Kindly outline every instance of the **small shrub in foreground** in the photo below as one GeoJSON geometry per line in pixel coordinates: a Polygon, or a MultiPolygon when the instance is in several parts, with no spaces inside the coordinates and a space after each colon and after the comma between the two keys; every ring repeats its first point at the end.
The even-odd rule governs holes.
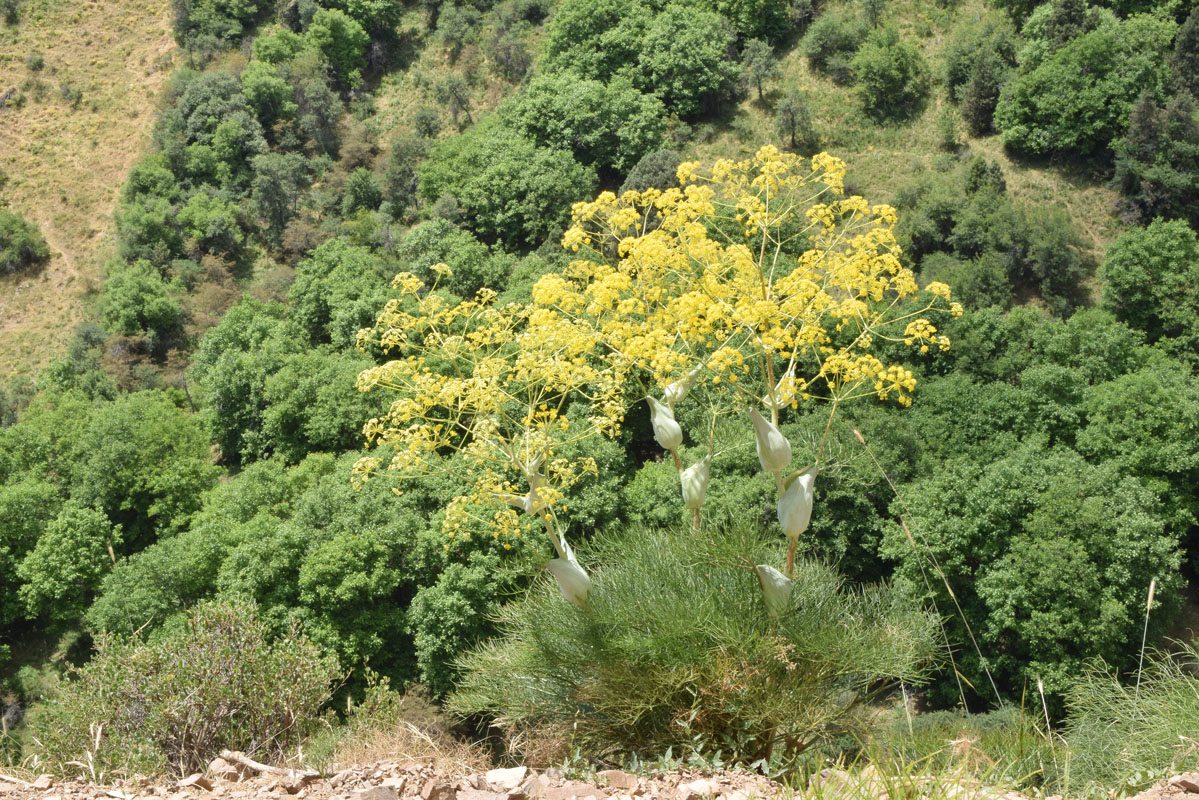
{"type": "Polygon", "coordinates": [[[188,774],[200,770],[224,748],[239,750],[261,761],[278,760],[302,741],[318,721],[318,709],[329,699],[331,684],[338,676],[336,662],[296,632],[268,643],[265,625],[257,619],[255,606],[241,602],[218,601],[198,605],[179,628],[150,643],[101,635],[94,658],[29,717],[29,740],[39,761],[57,775],[85,774],[95,780],[115,771],[188,774]]]}
{"type": "Polygon", "coordinates": [[[44,264],[50,257],[49,247],[39,230],[33,225],[18,215],[0,207],[0,274],[12,273],[37,265],[44,264]]]}
{"type": "Polygon", "coordinates": [[[936,619],[888,587],[846,590],[834,570],[817,562],[797,562],[790,606],[776,619],[766,615],[752,565],[779,558],[781,547],[760,535],[739,532],[699,536],[677,530],[633,530],[628,535],[600,537],[589,549],[596,576],[586,611],[562,602],[550,581],[524,600],[504,606],[498,614],[503,636],[465,657],[463,679],[448,705],[462,714],[483,713],[508,725],[510,737],[536,743],[541,732],[571,727],[576,745],[605,758],[615,753],[661,753],[668,748],[722,751],[731,762],[793,757],[824,738],[855,729],[857,704],[897,681],[916,682],[935,654],[936,619]]]}

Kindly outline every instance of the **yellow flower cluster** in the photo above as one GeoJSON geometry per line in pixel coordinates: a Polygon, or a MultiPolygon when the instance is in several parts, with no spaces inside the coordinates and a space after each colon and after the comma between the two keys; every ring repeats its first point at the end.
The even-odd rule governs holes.
{"type": "MultiPolygon", "coordinates": [[[[762,403],[777,424],[779,411],[812,400],[843,402],[868,395],[909,405],[916,381],[906,366],[885,363],[869,350],[879,341],[901,342],[925,352],[950,346],[929,319],[935,313],[961,314],[946,285],[935,282],[922,290],[900,260],[894,209],[842,195],[845,164],[825,153],[806,160],[767,146],[746,160],[717,162],[706,174],[695,161],[679,166],[677,188],[599,195],[595,200],[576,204],[562,245],[578,256],[567,269],[538,279],[529,304],[498,307],[494,291],[457,303],[405,272],[393,281],[399,296],[387,304],[374,327],[359,333],[359,345],[376,344],[394,359],[360,374],[361,390],[387,389],[398,394],[386,416],[365,423],[367,441],[390,449],[390,458],[364,458],[354,472],[358,482],[381,472],[404,478],[444,472],[459,478],[464,490],[447,505],[445,533],[458,539],[481,531],[509,542],[518,538],[521,511],[542,522],[560,556],[570,555],[557,515],[571,486],[596,470],[593,460],[563,458],[566,446],[597,435],[616,435],[627,410],[649,393],[685,383],[715,407],[729,409],[762,403]],[[588,409],[585,419],[566,416],[571,407],[588,409]]],[[[452,274],[448,265],[436,265],[437,276],[452,274]]]]}

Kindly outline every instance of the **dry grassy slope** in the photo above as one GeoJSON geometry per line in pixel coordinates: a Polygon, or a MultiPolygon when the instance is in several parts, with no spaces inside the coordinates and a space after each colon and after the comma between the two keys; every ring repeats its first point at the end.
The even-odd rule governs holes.
{"type": "MultiPolygon", "coordinates": [[[[784,86],[797,86],[808,98],[817,130],[822,134],[826,150],[848,162],[850,184],[872,202],[893,202],[896,191],[918,171],[928,169],[940,154],[937,122],[947,95],[939,73],[943,68],[942,51],[957,27],[977,19],[984,11],[983,0],[963,0],[947,10],[938,7],[932,0],[889,0],[885,18],[896,25],[905,39],[917,43],[934,72],[934,85],[929,104],[919,119],[880,128],[863,115],[852,86],[837,86],[832,80],[811,71],[798,46],[783,57],[783,78],[774,82],[771,101],[780,98],[784,86]]],[[[1024,163],[1007,156],[999,136],[971,139],[960,126],[965,155],[978,154],[999,162],[1004,170],[1010,196],[1024,202],[1057,205],[1064,209],[1086,242],[1096,261],[1123,228],[1110,212],[1117,196],[1100,178],[1071,168],[1024,163]]],[[[741,103],[733,129],[721,131],[699,151],[700,160],[731,156],[742,157],[752,151],[752,143],[779,142],[773,126],[773,108],[760,105],[755,93],[741,103]]]]}
{"type": "Polygon", "coordinates": [[[52,260],[40,275],[0,277],[0,380],[17,373],[34,373],[62,351],[77,322],[84,318],[88,294],[101,284],[103,258],[112,251],[113,213],[127,169],[147,147],[158,93],[168,75],[175,46],[170,36],[167,0],[25,0],[17,26],[0,25],[0,96],[10,88],[19,88],[33,75],[24,64],[30,52],[41,52],[46,65],[36,76],[44,86],[40,93],[27,88],[24,107],[0,109],[0,167],[10,179],[1,193],[11,208],[38,224],[52,249],[52,260]],[[73,110],[60,91],[63,82],[83,92],[79,107],[73,110]]]}

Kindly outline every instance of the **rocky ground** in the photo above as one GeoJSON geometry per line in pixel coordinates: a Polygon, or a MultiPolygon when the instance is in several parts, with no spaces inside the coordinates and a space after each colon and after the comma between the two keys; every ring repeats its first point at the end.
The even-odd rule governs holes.
{"type": "MultiPolygon", "coordinates": [[[[418,761],[384,762],[346,769],[327,776],[311,771],[285,770],[258,764],[237,753],[226,753],[227,758],[216,758],[205,771],[174,782],[135,778],[105,785],[76,780],[59,781],[47,774],[29,782],[0,774],[0,800],[148,800],[159,797],[168,800],[239,800],[260,799],[296,800],[753,800],[757,798],[795,797],[795,792],[762,776],[730,772],[706,773],[685,771],[641,776],[617,770],[599,771],[591,782],[572,781],[554,768],[540,773],[523,766],[455,776],[418,761]]],[[[819,800],[861,800],[872,795],[889,800],[896,787],[874,786],[836,770],[826,770],[810,785],[808,795],[819,800]]],[[[1199,800],[1199,773],[1190,773],[1165,780],[1135,796],[1132,800],[1199,800]]],[[[943,786],[928,795],[946,800],[1023,800],[1022,796],[989,787],[954,786],[950,792],[943,786]]],[[[900,792],[908,800],[927,795],[920,789],[900,792]]]]}

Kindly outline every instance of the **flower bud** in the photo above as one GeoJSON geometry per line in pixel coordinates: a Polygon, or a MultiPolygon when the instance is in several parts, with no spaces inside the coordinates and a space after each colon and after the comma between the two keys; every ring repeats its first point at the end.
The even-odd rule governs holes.
{"type": "Polygon", "coordinates": [[[585,609],[590,589],[590,579],[584,570],[574,561],[561,558],[556,558],[546,563],[546,568],[555,578],[564,597],[573,604],[585,609]]]}
{"type": "Polygon", "coordinates": [[[688,509],[697,510],[702,507],[709,484],[711,456],[709,454],[690,467],[682,471],[680,478],[684,503],[688,509]]]}
{"type": "Polygon", "coordinates": [[[664,392],[664,402],[673,409],[674,405],[685,399],[693,385],[696,378],[702,369],[702,365],[697,365],[683,377],[667,386],[664,392]]]}
{"type": "Polygon", "coordinates": [[[779,472],[787,466],[791,458],[791,445],[774,424],[766,419],[755,409],[750,408],[750,415],[755,431],[757,450],[761,466],[766,472],[775,473],[779,472]]]}
{"type": "Polygon", "coordinates": [[[780,410],[790,405],[796,395],[796,385],[794,377],[794,367],[792,367],[778,380],[773,393],[762,397],[762,403],[766,408],[780,410]]]}
{"type": "Polygon", "coordinates": [[[655,398],[647,397],[651,412],[651,423],[653,428],[655,440],[665,449],[673,453],[682,443],[682,433],[681,428],[675,419],[672,409],[655,398]]]}
{"type": "Polygon", "coordinates": [[[768,615],[773,618],[779,617],[789,609],[793,582],[773,567],[766,565],[757,565],[755,568],[768,615]]]}
{"type": "Polygon", "coordinates": [[[813,505],[815,471],[814,467],[789,477],[787,487],[778,501],[778,518],[784,533],[788,539],[795,540],[809,527],[813,505]]]}

